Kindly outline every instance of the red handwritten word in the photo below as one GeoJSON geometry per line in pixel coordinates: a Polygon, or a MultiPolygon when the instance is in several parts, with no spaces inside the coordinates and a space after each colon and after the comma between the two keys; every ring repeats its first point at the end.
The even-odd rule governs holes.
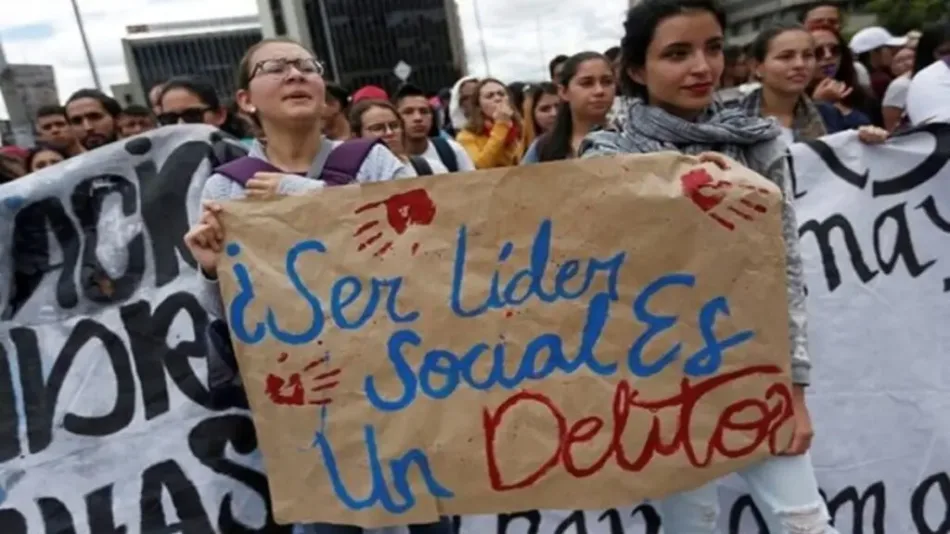
{"type": "MultiPolygon", "coordinates": [[[[292,406],[315,405],[327,405],[332,403],[332,399],[326,397],[312,398],[311,393],[317,393],[332,389],[340,383],[335,378],[341,373],[339,369],[321,373],[316,372],[318,368],[328,362],[326,358],[309,361],[300,372],[294,372],[285,378],[269,372],[265,379],[265,392],[274,404],[292,406]],[[304,383],[304,376],[309,384],[309,388],[304,383]]],[[[285,363],[288,359],[287,353],[281,353],[277,358],[278,363],[285,363]]]]}
{"type": "Polygon", "coordinates": [[[735,224],[716,211],[726,211],[748,221],[754,220],[754,214],[747,212],[746,209],[756,213],[763,214],[767,212],[767,208],[763,205],[751,201],[748,197],[755,195],[768,194],[769,190],[742,184],[735,184],[731,182],[721,180],[717,181],[704,169],[695,169],[680,177],[683,193],[688,196],[694,204],[727,229],[734,230],[735,224]],[[734,188],[742,189],[742,196],[737,198],[729,197],[729,193],[734,188]]]}
{"type": "MultiPolygon", "coordinates": [[[[386,220],[390,229],[397,235],[402,235],[412,226],[426,226],[432,223],[436,214],[436,206],[424,189],[416,189],[391,196],[381,201],[368,203],[356,209],[354,214],[360,214],[384,205],[386,211],[386,220]]],[[[358,246],[358,250],[363,250],[384,238],[385,230],[364,237],[358,246]]],[[[361,225],[354,233],[354,237],[358,237],[381,225],[379,220],[372,220],[361,225]]],[[[384,240],[373,255],[382,256],[393,247],[393,237],[391,236],[384,240]]],[[[413,256],[418,250],[419,244],[415,243],[412,247],[413,256]]]]}
{"type": "Polygon", "coordinates": [[[793,414],[791,394],[785,383],[775,383],[766,390],[765,399],[744,399],[734,402],[722,410],[703,450],[696,451],[699,440],[690,435],[691,420],[697,403],[707,394],[717,389],[732,387],[736,381],[756,375],[781,375],[782,371],[778,366],[755,366],[715,376],[694,384],[684,377],[678,393],[668,398],[655,401],[640,400],[638,391],[626,381],[621,381],[616,387],[611,410],[613,428],[609,443],[600,457],[589,466],[579,466],[574,457],[574,448],[595,440],[605,425],[602,417],[588,416],[570,424],[559,408],[544,394],[521,391],[502,403],[493,413],[487,409],[482,410],[489,478],[493,489],[503,491],[531,487],[557,466],[562,465],[565,471],[576,478],[588,477],[600,471],[611,458],[623,470],[633,472],[642,471],[656,455],[671,456],[682,452],[687,462],[694,467],[708,467],[716,453],[727,459],[739,458],[751,453],[766,440],[773,455],[779,452],[788,444],[776,444],[776,432],[793,414]],[[507,414],[517,406],[534,405],[531,409],[534,415],[546,409],[557,426],[557,446],[548,459],[533,472],[516,481],[505,480],[497,463],[496,442],[498,430],[507,414]],[[636,457],[632,458],[625,449],[622,439],[633,408],[652,413],[652,421],[646,439],[636,457]],[[656,412],[669,408],[678,408],[677,429],[669,443],[663,442],[660,420],[656,412]],[[754,437],[738,448],[729,448],[725,441],[726,431],[754,433],[754,437]],[[755,421],[746,416],[741,422],[733,419],[749,411],[757,412],[755,421]],[[773,407],[768,401],[779,400],[773,407]]]}

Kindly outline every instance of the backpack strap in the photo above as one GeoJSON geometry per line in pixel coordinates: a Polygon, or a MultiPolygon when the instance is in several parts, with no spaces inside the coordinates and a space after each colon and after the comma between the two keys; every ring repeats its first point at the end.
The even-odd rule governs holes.
{"type": "Polygon", "coordinates": [[[283,172],[278,169],[266,161],[256,158],[245,156],[215,168],[214,172],[225,176],[243,187],[257,172],[283,172]]]}
{"type": "Polygon", "coordinates": [[[424,176],[433,175],[434,171],[428,161],[424,158],[420,156],[410,156],[409,161],[418,176],[424,176]]]}
{"type": "Polygon", "coordinates": [[[378,145],[384,145],[381,139],[354,138],[345,141],[332,150],[327,159],[321,172],[320,179],[330,186],[349,184],[355,182],[359,170],[371,151],[378,145]]]}
{"type": "Polygon", "coordinates": [[[455,152],[447,140],[440,137],[433,137],[431,140],[440,159],[451,174],[459,171],[458,161],[455,152]]]}

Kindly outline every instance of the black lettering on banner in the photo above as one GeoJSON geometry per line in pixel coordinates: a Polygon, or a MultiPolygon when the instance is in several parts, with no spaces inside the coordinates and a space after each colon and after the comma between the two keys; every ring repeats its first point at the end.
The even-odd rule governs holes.
{"type": "Polygon", "coordinates": [[[885,486],[882,480],[872,483],[859,497],[857,490],[854,486],[848,486],[832,497],[828,498],[824,491],[820,492],[827,505],[828,511],[832,519],[832,525],[836,523],[838,512],[841,507],[847,504],[851,504],[853,530],[854,534],[885,534],[886,498],[885,486]],[[873,498],[874,506],[872,510],[871,531],[865,530],[864,518],[866,517],[867,508],[873,498]]]}
{"type": "Polygon", "coordinates": [[[113,486],[110,484],[91,492],[85,496],[85,500],[90,532],[94,534],[127,534],[127,527],[124,525],[116,527],[113,506],[113,486]]]}
{"type": "MultiPolygon", "coordinates": [[[[926,215],[932,224],[943,233],[950,234],[950,221],[942,215],[937,207],[934,196],[930,195],[915,208],[923,210],[926,215]]],[[[943,281],[943,292],[950,292],[950,277],[945,277],[943,281]]]]}
{"type": "Polygon", "coordinates": [[[806,233],[812,233],[817,241],[821,257],[828,289],[832,292],[841,285],[841,276],[833,247],[830,240],[832,230],[836,229],[840,231],[846,247],[852,267],[862,282],[866,283],[872,280],[879,272],[871,269],[865,260],[853,228],[846,218],[840,214],[835,214],[830,216],[822,222],[815,220],[810,220],[801,225],[799,231],[800,237],[804,237],[806,233]]]}
{"type": "MultiPolygon", "coordinates": [[[[635,518],[639,513],[644,521],[644,529],[641,534],[659,534],[661,526],[661,518],[659,514],[653,506],[649,504],[641,504],[631,510],[630,517],[635,518]]],[[[603,523],[606,518],[610,528],[610,534],[625,534],[624,521],[620,514],[620,511],[615,508],[611,508],[603,512],[598,519],[598,523],[603,523]]]]}
{"type": "Polygon", "coordinates": [[[55,271],[59,272],[55,293],[56,302],[60,308],[69,309],[78,304],[78,293],[74,279],[75,269],[79,262],[81,244],[78,233],[59,199],[49,197],[37,201],[19,210],[14,219],[13,242],[10,250],[13,273],[12,288],[2,320],[11,320],[31,297],[46,276],[55,271]],[[62,263],[54,265],[50,264],[50,244],[48,234],[50,228],[62,252],[62,263]]]}
{"type": "Polygon", "coordinates": [[[909,225],[905,211],[906,203],[900,203],[882,212],[874,221],[874,247],[878,263],[885,274],[892,274],[899,260],[903,260],[909,274],[914,278],[918,277],[935,264],[937,260],[931,260],[921,265],[915,253],[909,225]],[[881,231],[888,219],[897,224],[896,238],[894,244],[894,248],[889,258],[884,258],[881,249],[881,231]]]}
{"type": "Polygon", "coordinates": [[[736,499],[731,508],[728,519],[728,532],[731,534],[738,534],[743,524],[743,519],[747,510],[751,513],[759,534],[769,534],[769,529],[763,516],[750,495],[746,494],[736,499]]]}
{"type": "Polygon", "coordinates": [[[124,428],[133,420],[135,412],[135,386],[129,355],[121,338],[102,324],[90,319],[82,319],[76,325],[53,363],[48,379],[44,380],[41,356],[36,333],[32,328],[19,327],[11,330],[10,335],[17,352],[30,453],[37,453],[47,448],[51,443],[53,419],[60,391],[78,353],[91,341],[99,341],[104,348],[116,379],[116,398],[112,410],[106,415],[87,417],[68,412],[64,415],[62,427],[66,430],[77,435],[102,437],[115,433],[124,428]]]}
{"type": "Polygon", "coordinates": [[[161,533],[179,532],[183,534],[205,534],[214,532],[196,487],[187,477],[177,462],[168,460],[149,467],[142,475],[142,493],[140,503],[141,522],[140,532],[147,533],[152,532],[161,533]],[[170,497],[179,521],[171,524],[167,524],[162,495],[166,491],[170,497]]]}
{"type": "Polygon", "coordinates": [[[837,176],[846,182],[861,190],[865,188],[869,180],[869,171],[867,170],[861,174],[854,172],[843,163],[832,148],[825,142],[821,140],[813,140],[803,143],[809,148],[817,154],[829,169],[837,176]]]}
{"type": "Polygon", "coordinates": [[[146,261],[145,252],[145,239],[141,232],[131,239],[127,245],[128,258],[124,274],[117,279],[113,279],[101,264],[96,251],[98,243],[99,225],[104,198],[117,192],[122,198],[122,213],[127,217],[132,216],[136,213],[137,205],[136,186],[122,175],[100,175],[85,179],[76,186],[71,196],[73,210],[79,222],[83,237],[82,265],[79,275],[80,284],[86,297],[95,302],[103,304],[108,303],[123,302],[132,296],[139,286],[144,275],[146,261]]]}
{"type": "Polygon", "coordinates": [[[208,324],[208,314],[192,294],[180,292],[169,296],[152,311],[150,302],[144,300],[122,307],[120,312],[124,326],[129,335],[131,349],[136,365],[136,369],[141,387],[146,420],[151,420],[169,411],[169,400],[165,368],[181,392],[194,402],[213,411],[210,394],[203,381],[196,376],[189,362],[191,358],[204,359],[207,353],[204,333],[208,324]],[[186,313],[194,327],[192,340],[182,340],[174,347],[167,346],[167,337],[174,321],[182,312],[186,313]]]}
{"type": "Polygon", "coordinates": [[[574,534],[588,534],[585,518],[585,513],[581,510],[576,510],[572,513],[555,528],[554,534],[565,534],[569,528],[574,528],[570,532],[574,534]]]}
{"type": "Polygon", "coordinates": [[[788,175],[790,181],[792,196],[793,200],[798,200],[807,195],[807,191],[799,191],[799,186],[800,186],[795,168],[794,159],[789,153],[786,157],[788,173],[788,175]]]}
{"type": "Polygon", "coordinates": [[[20,455],[22,450],[19,438],[19,417],[17,411],[17,401],[13,384],[13,378],[10,359],[4,346],[0,343],[0,464],[1,464],[20,455]]]}
{"type": "Polygon", "coordinates": [[[0,531],[4,534],[28,534],[28,527],[26,519],[18,510],[12,509],[2,509],[0,512],[0,531]]]}
{"type": "Polygon", "coordinates": [[[499,514],[497,517],[497,526],[496,530],[497,534],[509,534],[509,526],[519,520],[527,521],[528,525],[528,529],[526,534],[539,534],[541,522],[541,514],[537,509],[528,511],[508,514],[499,514]]]}
{"type": "Polygon", "coordinates": [[[277,534],[281,532],[289,534],[291,527],[274,524],[270,501],[269,487],[266,477],[260,473],[227,459],[226,454],[229,445],[237,454],[248,455],[255,451],[258,445],[253,423],[249,417],[244,415],[223,415],[202,421],[189,434],[188,441],[191,452],[201,463],[213,471],[241,483],[257,492],[265,504],[267,515],[265,525],[260,529],[254,529],[240,523],[233,514],[232,509],[233,500],[230,494],[222,499],[218,520],[218,531],[223,533],[240,534],[277,534]]]}
{"type": "Polygon", "coordinates": [[[36,500],[44,522],[45,532],[59,534],[76,534],[75,527],[72,515],[64,503],[55,498],[47,497],[43,497],[36,500]]]}
{"type": "Polygon", "coordinates": [[[940,472],[932,475],[926,479],[916,488],[911,497],[910,507],[912,520],[918,534],[950,534],[950,477],[947,472],[940,472]],[[943,519],[935,528],[930,525],[925,514],[925,502],[935,485],[944,501],[943,519]]]}
{"type": "Polygon", "coordinates": [[[950,124],[942,123],[930,123],[900,135],[908,135],[923,132],[929,133],[935,137],[935,147],[925,160],[915,167],[900,175],[884,180],[877,180],[872,185],[872,193],[874,197],[898,195],[912,190],[922,185],[938,174],[950,161],[950,124]]]}

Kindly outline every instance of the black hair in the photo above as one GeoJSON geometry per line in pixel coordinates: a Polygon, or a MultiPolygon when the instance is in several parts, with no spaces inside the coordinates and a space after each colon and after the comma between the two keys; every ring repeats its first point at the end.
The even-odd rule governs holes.
{"type": "MultiPolygon", "coordinates": [[[[646,62],[647,50],[654,37],[655,30],[660,23],[668,18],[690,12],[704,11],[713,15],[724,30],[727,26],[725,14],[714,0],[642,0],[629,9],[624,24],[624,36],[621,43],[622,68],[621,72],[625,73],[642,68],[646,62]]],[[[621,81],[621,85],[625,94],[646,99],[646,88],[632,80],[629,75],[624,75],[621,81]]]]}
{"type": "Polygon", "coordinates": [[[620,46],[612,46],[605,51],[603,55],[611,62],[615,61],[619,58],[621,54],[621,50],[620,46]]]}
{"type": "Polygon", "coordinates": [[[426,98],[427,96],[425,92],[419,87],[415,85],[406,83],[398,88],[392,97],[393,103],[398,106],[398,104],[402,99],[410,97],[421,97],[426,98]]]}
{"type": "MultiPolygon", "coordinates": [[[[573,153],[571,143],[574,128],[572,113],[569,102],[562,100],[558,107],[557,117],[554,125],[550,131],[540,137],[538,143],[538,154],[540,162],[569,159],[573,153]]],[[[597,52],[582,52],[570,57],[565,63],[557,83],[560,87],[565,88],[569,85],[570,81],[575,77],[580,66],[587,61],[596,60],[604,61],[610,67],[611,63],[607,57],[597,52]]]]}
{"type": "Polygon", "coordinates": [[[810,35],[810,33],[804,26],[797,22],[790,22],[784,21],[774,23],[769,25],[758,33],[750,45],[749,50],[750,56],[757,61],[761,62],[765,61],[770,47],[773,40],[782,34],[793,31],[803,32],[810,35]]]}
{"type": "Polygon", "coordinates": [[[122,114],[127,116],[136,117],[151,117],[152,113],[150,109],[144,106],[136,104],[130,104],[123,109],[122,114]]]}
{"type": "Polygon", "coordinates": [[[536,135],[540,128],[535,120],[535,112],[543,95],[558,95],[557,85],[550,82],[542,82],[533,84],[525,88],[525,99],[522,112],[526,127],[531,126],[532,135],[536,135]]]}
{"type": "Polygon", "coordinates": [[[34,160],[41,152],[48,151],[54,152],[62,156],[64,160],[69,158],[69,155],[59,149],[47,144],[39,144],[30,150],[25,161],[25,167],[28,173],[34,172],[33,165],[34,160]]]}
{"type": "Polygon", "coordinates": [[[943,44],[950,41],[950,21],[944,21],[925,26],[922,32],[916,48],[914,68],[913,73],[915,74],[927,67],[937,60],[935,55],[939,47],[943,44]]]}
{"type": "MultiPolygon", "coordinates": [[[[826,25],[822,25],[813,28],[809,31],[826,31],[832,33],[836,38],[840,55],[839,66],[835,74],[834,79],[843,83],[853,90],[842,102],[847,107],[861,111],[873,118],[875,114],[879,114],[880,107],[877,102],[859,82],[857,72],[854,65],[855,61],[852,51],[841,34],[833,28],[826,25]]],[[[807,90],[808,94],[812,94],[817,83],[813,83],[807,90]]]]}
{"type": "Polygon", "coordinates": [[[69,104],[79,99],[88,98],[98,101],[106,112],[108,114],[114,118],[118,117],[121,113],[122,109],[118,101],[99,90],[87,88],[81,89],[73,93],[67,100],[64,109],[68,108],[69,104]]]}
{"type": "Polygon", "coordinates": [[[51,105],[44,105],[38,108],[36,114],[36,119],[38,119],[49,116],[59,116],[66,117],[66,112],[65,107],[58,105],[55,104],[51,105]]]}
{"type": "Polygon", "coordinates": [[[507,86],[509,93],[512,97],[511,105],[517,110],[521,110],[523,106],[525,98],[525,92],[529,85],[525,82],[518,81],[508,84],[507,86]]]}
{"type": "Polygon", "coordinates": [[[325,94],[327,98],[332,99],[340,103],[341,111],[345,114],[350,102],[350,93],[345,88],[338,84],[331,82],[327,82],[325,85],[325,94]]]}
{"type": "Polygon", "coordinates": [[[726,66],[735,65],[738,61],[745,53],[746,48],[742,46],[736,45],[726,46],[723,52],[726,66]]]}
{"type": "Polygon", "coordinates": [[[191,93],[197,97],[202,103],[214,110],[219,110],[223,107],[220,99],[213,85],[205,81],[195,77],[187,76],[179,76],[170,79],[164,83],[158,97],[158,103],[160,108],[164,96],[174,89],[181,89],[191,93]]]}
{"type": "Polygon", "coordinates": [[[559,65],[567,61],[568,58],[569,57],[563,54],[559,54],[552,59],[549,63],[549,73],[552,79],[554,79],[556,70],[559,65]]]}
{"type": "Polygon", "coordinates": [[[804,23],[809,13],[816,9],[826,7],[837,9],[840,14],[841,8],[840,2],[832,0],[819,0],[806,4],[805,6],[801,6],[801,13],[800,22],[804,23]]]}

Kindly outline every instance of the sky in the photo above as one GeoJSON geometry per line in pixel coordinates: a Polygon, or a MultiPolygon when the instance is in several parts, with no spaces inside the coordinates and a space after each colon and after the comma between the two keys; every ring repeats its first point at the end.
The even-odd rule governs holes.
{"type": "MultiPolygon", "coordinates": [[[[558,53],[570,54],[587,50],[603,51],[617,43],[621,35],[623,14],[628,0],[457,0],[462,23],[469,73],[480,76],[488,73],[505,81],[536,80],[546,76],[546,62],[558,53]],[[480,15],[488,60],[486,67],[476,20],[476,7],[480,15]]],[[[27,0],[29,8],[6,9],[10,0],[4,0],[0,15],[0,41],[8,63],[53,64],[60,98],[64,99],[76,89],[94,86],[72,9],[70,0],[27,0]]],[[[258,14],[256,0],[77,0],[100,78],[105,88],[128,80],[120,41],[129,25],[250,15],[258,14]]],[[[0,118],[8,116],[0,98],[0,118]]]]}

